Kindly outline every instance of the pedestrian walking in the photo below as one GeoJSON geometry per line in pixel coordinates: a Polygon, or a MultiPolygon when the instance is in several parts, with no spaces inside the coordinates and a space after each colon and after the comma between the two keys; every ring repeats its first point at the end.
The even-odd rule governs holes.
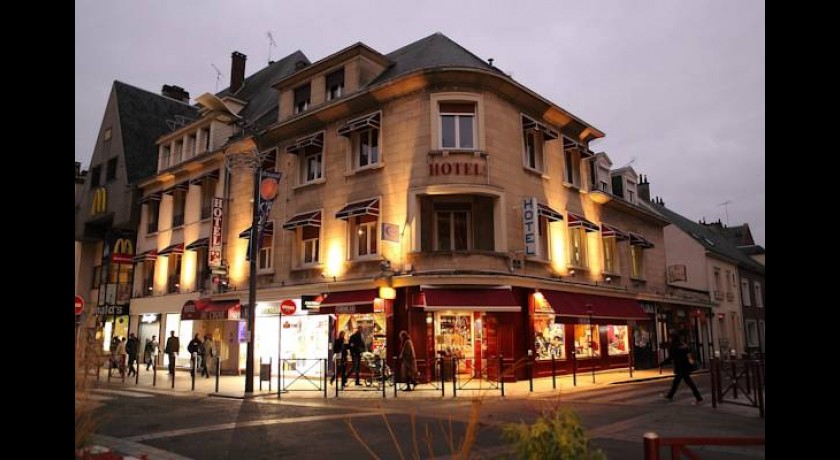
{"type": "Polygon", "coordinates": [[[679,333],[672,333],[669,353],[669,357],[661,363],[664,365],[673,362],[674,366],[674,377],[670,391],[664,397],[671,401],[678,388],[679,383],[684,380],[686,384],[691,390],[695,398],[695,405],[699,404],[704,400],[690,376],[694,368],[694,359],[686,343],[679,333]]]}
{"type": "Polygon", "coordinates": [[[402,372],[405,383],[404,391],[412,391],[412,384],[416,389],[417,383],[416,377],[417,375],[417,367],[415,351],[412,341],[407,331],[402,330],[399,335],[402,341],[402,347],[400,355],[402,368],[402,372]]]}
{"type": "Polygon", "coordinates": [[[353,365],[352,370],[355,374],[355,385],[357,386],[361,385],[360,381],[360,377],[361,355],[366,351],[364,339],[362,336],[362,326],[357,325],[356,330],[349,338],[348,346],[352,359],[353,365]]]}
{"type": "Polygon", "coordinates": [[[170,332],[170,337],[167,339],[164,352],[168,355],[169,360],[168,365],[168,374],[174,377],[175,369],[175,361],[177,353],[179,353],[180,349],[180,343],[179,338],[175,334],[174,330],[170,332]]]}
{"type": "Polygon", "coordinates": [[[139,340],[133,332],[131,332],[126,343],[126,351],[128,359],[128,376],[137,375],[137,370],[135,367],[135,363],[137,360],[139,348],[139,340]]]}
{"type": "Polygon", "coordinates": [[[211,335],[207,333],[204,338],[203,346],[204,350],[204,357],[202,361],[202,375],[209,379],[211,371],[215,374],[217,354],[216,348],[211,335]]]}
{"type": "Polygon", "coordinates": [[[151,339],[146,339],[146,343],[144,349],[144,361],[146,365],[147,372],[154,363],[159,352],[159,345],[156,339],[156,335],[152,335],[151,339]]]}
{"type": "Polygon", "coordinates": [[[330,380],[330,385],[340,378],[340,380],[342,387],[346,386],[347,377],[346,370],[346,364],[348,352],[348,348],[345,342],[345,331],[343,330],[339,332],[339,336],[333,341],[332,349],[334,356],[334,372],[330,380]]]}
{"type": "Polygon", "coordinates": [[[190,372],[191,376],[194,375],[194,369],[200,369],[200,365],[199,361],[202,350],[202,342],[198,333],[196,333],[194,337],[188,344],[187,350],[190,354],[190,372]]]}
{"type": "Polygon", "coordinates": [[[125,368],[127,354],[126,347],[126,339],[127,338],[123,337],[117,346],[115,353],[116,358],[118,363],[118,367],[121,377],[125,377],[126,367],[125,368]]]}

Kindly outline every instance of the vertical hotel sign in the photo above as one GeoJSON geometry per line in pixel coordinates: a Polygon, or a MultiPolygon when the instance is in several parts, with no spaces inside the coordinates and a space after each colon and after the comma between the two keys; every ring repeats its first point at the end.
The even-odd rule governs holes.
{"type": "Polygon", "coordinates": [[[535,197],[531,197],[523,199],[523,215],[525,254],[527,256],[534,256],[538,255],[537,251],[539,246],[538,237],[538,215],[537,202],[535,197]]]}
{"type": "Polygon", "coordinates": [[[214,197],[212,204],[212,224],[208,252],[208,264],[211,269],[222,267],[222,234],[223,212],[223,200],[219,197],[214,197]]]}

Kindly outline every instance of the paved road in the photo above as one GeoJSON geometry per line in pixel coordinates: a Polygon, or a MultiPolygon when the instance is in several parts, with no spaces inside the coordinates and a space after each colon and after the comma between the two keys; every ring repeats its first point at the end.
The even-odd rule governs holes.
{"type": "MultiPolygon", "coordinates": [[[[142,387],[138,388],[107,386],[91,392],[101,405],[97,412],[104,418],[98,434],[196,459],[277,458],[316,459],[339,456],[343,459],[373,458],[351,434],[350,423],[379,458],[400,458],[393,437],[408,459],[416,438],[421,458],[446,457],[461,438],[473,403],[465,398],[418,397],[393,399],[293,399],[259,398],[247,400],[216,398],[186,393],[174,393],[142,387]],[[456,440],[450,443],[451,432],[456,440]]],[[[583,392],[532,395],[502,399],[495,395],[481,399],[479,429],[472,457],[501,458],[511,452],[500,436],[499,428],[504,422],[532,421],[541,409],[558,405],[573,407],[581,416],[590,439],[612,459],[642,458],[642,434],[653,430],[661,436],[765,436],[765,422],[756,409],[727,405],[714,409],[708,400],[708,376],[698,376],[697,380],[708,401],[703,406],[691,406],[693,399],[687,389],[682,388],[673,402],[667,402],[660,396],[670,383],[666,380],[617,385],[583,392]]],[[[746,459],[765,458],[765,447],[709,447],[699,450],[703,459],[746,459]]],[[[153,451],[151,457],[166,458],[153,451]]]]}

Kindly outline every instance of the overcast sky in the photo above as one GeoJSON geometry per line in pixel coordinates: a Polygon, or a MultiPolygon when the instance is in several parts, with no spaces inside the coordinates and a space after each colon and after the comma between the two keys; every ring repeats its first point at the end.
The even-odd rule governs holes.
{"type": "Polygon", "coordinates": [[[87,169],[113,79],[158,93],[164,84],[182,85],[193,97],[217,89],[215,66],[223,72],[218,90],[229,83],[230,53],[235,50],[247,54],[247,76],[268,64],[270,31],[278,45],[270,50],[274,61],[299,49],[313,62],[360,41],[384,54],[439,31],[482,58],[494,58],[494,64],[519,82],[603,131],[606,137],[591,144],[593,151],[606,151],[618,168],[631,162],[636,171],[649,177],[652,195],[662,197],[668,207],[691,219],[718,220],[734,225],[749,223],[757,244],[765,245],[765,8],[763,0],[645,1],[563,1],[420,0],[411,2],[360,0],[355,1],[231,0],[129,1],[75,0],[75,158],[87,169]]]}

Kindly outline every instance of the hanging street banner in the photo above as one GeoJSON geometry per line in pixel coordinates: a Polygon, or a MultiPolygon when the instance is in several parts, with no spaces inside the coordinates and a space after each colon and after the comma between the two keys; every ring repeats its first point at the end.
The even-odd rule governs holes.
{"type": "Polygon", "coordinates": [[[222,234],[223,212],[223,199],[220,197],[214,197],[212,203],[212,222],[208,253],[208,264],[211,269],[218,269],[222,267],[222,234]]]}
{"type": "Polygon", "coordinates": [[[279,187],[279,182],[282,177],[282,172],[273,170],[261,170],[259,190],[259,213],[257,239],[258,248],[267,224],[273,203],[278,193],[279,187]]]}

